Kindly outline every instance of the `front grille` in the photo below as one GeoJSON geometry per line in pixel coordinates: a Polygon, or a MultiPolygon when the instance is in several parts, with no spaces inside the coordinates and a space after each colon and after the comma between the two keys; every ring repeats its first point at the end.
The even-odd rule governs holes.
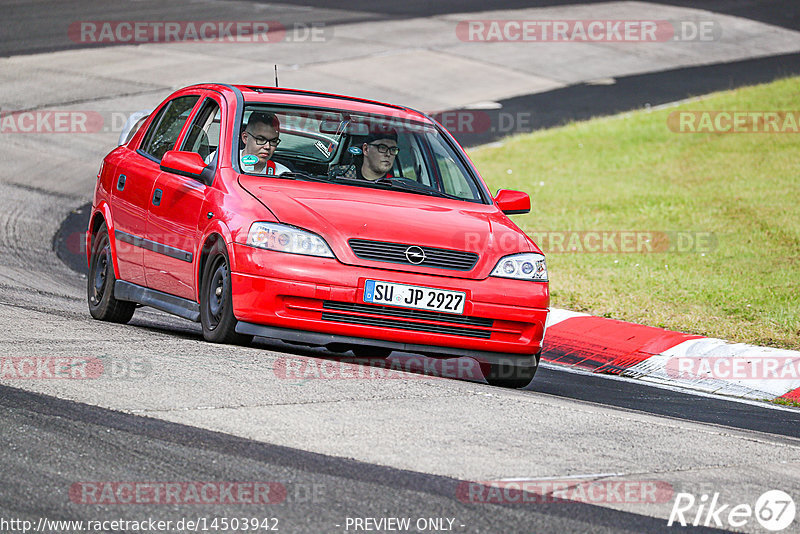
{"type": "Polygon", "coordinates": [[[411,263],[406,256],[406,250],[415,245],[354,239],[349,239],[349,245],[357,257],[368,260],[401,264],[462,271],[469,271],[474,267],[479,258],[478,254],[469,252],[421,246],[426,258],[420,263],[411,263]]]}
{"type": "Polygon", "coordinates": [[[495,320],[487,318],[475,317],[413,309],[409,309],[377,305],[369,305],[354,303],[350,303],[331,301],[323,301],[323,308],[341,311],[387,315],[395,317],[454,323],[491,328],[495,320]]]}
{"type": "Polygon", "coordinates": [[[323,301],[323,309],[332,311],[323,311],[321,319],[330,321],[416,331],[486,339],[491,337],[494,321],[491,319],[399,308],[375,305],[368,305],[330,301],[323,301]],[[418,321],[436,321],[437,324],[426,322],[418,321]]]}

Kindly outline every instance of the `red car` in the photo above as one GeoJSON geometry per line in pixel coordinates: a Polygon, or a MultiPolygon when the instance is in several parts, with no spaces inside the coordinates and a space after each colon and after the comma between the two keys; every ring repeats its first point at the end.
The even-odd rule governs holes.
{"type": "Polygon", "coordinates": [[[500,189],[493,197],[463,150],[448,132],[429,116],[409,108],[350,97],[281,88],[204,84],[177,90],[138,125],[125,142],[106,156],[99,171],[87,236],[89,310],[96,319],[126,323],[139,305],[150,306],[200,323],[206,341],[247,344],[254,335],[385,358],[393,350],[446,358],[469,356],[480,362],[490,383],[520,388],[530,382],[538,366],[549,303],[547,268],[542,251],[506,215],[529,212],[531,199],[524,193],[500,189]]]}

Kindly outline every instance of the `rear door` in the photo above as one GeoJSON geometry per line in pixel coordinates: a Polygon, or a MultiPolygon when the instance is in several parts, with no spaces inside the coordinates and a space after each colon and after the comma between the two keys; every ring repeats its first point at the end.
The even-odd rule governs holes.
{"type": "MultiPolygon", "coordinates": [[[[197,179],[164,171],[158,176],[150,204],[147,225],[147,237],[155,246],[144,251],[145,274],[148,287],[191,300],[196,300],[194,272],[197,264],[201,237],[209,219],[204,211],[208,186],[197,179]]],[[[199,153],[204,160],[215,163],[214,157],[219,143],[221,118],[219,96],[210,92],[205,97],[188,125],[177,149],[199,153]]]]}
{"type": "Polygon", "coordinates": [[[124,165],[120,165],[112,179],[111,190],[111,202],[114,221],[117,258],[121,279],[140,285],[146,285],[143,263],[143,247],[145,243],[147,214],[156,180],[161,173],[159,166],[160,157],[169,147],[169,139],[174,135],[173,144],[183,124],[177,124],[182,116],[184,122],[199,98],[199,94],[178,97],[166,103],[156,114],[142,140],[140,148],[126,157],[124,165]]]}

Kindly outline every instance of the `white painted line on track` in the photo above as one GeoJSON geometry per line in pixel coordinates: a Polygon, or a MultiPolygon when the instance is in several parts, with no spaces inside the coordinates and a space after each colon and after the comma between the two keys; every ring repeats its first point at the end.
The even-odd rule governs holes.
{"type": "MultiPolygon", "coordinates": [[[[776,404],[770,402],[765,400],[759,400],[709,393],[686,387],[677,385],[673,383],[649,381],[643,379],[637,383],[647,386],[702,397],[763,407],[767,409],[772,409],[796,413],[797,409],[776,404]]],[[[539,366],[548,369],[581,375],[589,375],[606,379],[631,383],[630,377],[621,377],[616,375],[600,373],[594,373],[590,371],[542,361],[539,366]]],[[[534,379],[533,385],[537,384],[534,379]]]]}

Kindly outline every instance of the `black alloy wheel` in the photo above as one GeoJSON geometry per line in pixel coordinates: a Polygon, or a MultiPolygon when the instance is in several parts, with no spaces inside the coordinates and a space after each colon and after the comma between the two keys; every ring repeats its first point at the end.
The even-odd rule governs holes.
{"type": "Polygon", "coordinates": [[[235,331],[237,320],[233,314],[231,279],[228,258],[223,246],[216,244],[207,259],[201,280],[200,305],[201,323],[204,337],[208,342],[245,345],[252,341],[253,336],[240,334],[235,331]]]}
{"type": "Polygon", "coordinates": [[[87,299],[90,313],[95,319],[118,323],[127,323],[133,317],[137,303],[117,300],[114,296],[114,288],[116,280],[114,273],[111,248],[107,229],[104,225],[94,237],[92,243],[92,253],[90,257],[89,274],[87,278],[87,299]]]}

